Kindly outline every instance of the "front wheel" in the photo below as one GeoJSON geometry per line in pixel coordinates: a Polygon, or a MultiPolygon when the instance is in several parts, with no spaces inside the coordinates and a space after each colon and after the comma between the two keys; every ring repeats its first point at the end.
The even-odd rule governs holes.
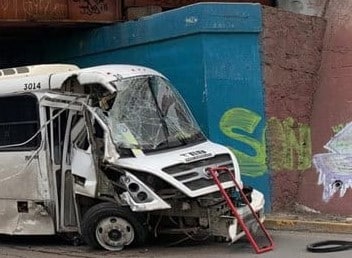
{"type": "Polygon", "coordinates": [[[106,202],[95,205],[84,214],[82,221],[82,236],[87,244],[94,248],[102,248],[111,251],[120,251],[126,246],[133,244],[142,244],[146,241],[147,232],[140,221],[136,218],[139,214],[132,213],[128,207],[119,207],[113,203],[106,202]]]}

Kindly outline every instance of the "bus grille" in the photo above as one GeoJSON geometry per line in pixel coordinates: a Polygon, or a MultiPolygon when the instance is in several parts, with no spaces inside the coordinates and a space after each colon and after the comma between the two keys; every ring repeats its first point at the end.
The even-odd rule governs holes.
{"type": "MultiPolygon", "coordinates": [[[[191,190],[197,190],[211,186],[215,184],[211,177],[207,171],[209,168],[216,167],[226,167],[231,170],[233,170],[233,165],[231,157],[229,154],[220,154],[210,158],[189,163],[182,163],[167,167],[161,170],[172,176],[177,180],[181,182],[191,190]]],[[[231,176],[227,173],[221,173],[218,177],[221,183],[231,181],[231,176]]]]}

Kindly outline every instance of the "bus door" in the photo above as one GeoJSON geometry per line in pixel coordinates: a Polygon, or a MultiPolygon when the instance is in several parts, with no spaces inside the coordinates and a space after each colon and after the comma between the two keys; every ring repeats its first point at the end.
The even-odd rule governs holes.
{"type": "Polygon", "coordinates": [[[84,130],[83,106],[87,101],[86,96],[73,96],[55,93],[45,94],[41,101],[41,105],[46,107],[47,113],[47,121],[48,127],[46,131],[50,147],[51,169],[53,172],[53,180],[56,208],[56,223],[57,231],[62,232],[75,232],[79,231],[79,224],[78,208],[76,204],[74,185],[74,180],[71,169],[71,154],[73,137],[79,136],[79,129],[84,130]],[[72,131],[74,131],[76,135],[72,135],[72,131]]]}

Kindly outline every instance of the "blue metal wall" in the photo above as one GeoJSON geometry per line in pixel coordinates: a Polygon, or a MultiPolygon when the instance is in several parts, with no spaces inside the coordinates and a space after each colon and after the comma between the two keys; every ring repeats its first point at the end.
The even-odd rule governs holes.
{"type": "Polygon", "coordinates": [[[266,163],[265,141],[264,134],[266,121],[265,117],[260,48],[260,35],[262,28],[261,6],[256,4],[216,4],[198,4],[144,18],[138,21],[122,23],[111,26],[76,33],[45,42],[45,46],[40,47],[43,60],[76,63],[83,67],[100,64],[113,63],[125,63],[145,65],[160,71],[169,78],[184,97],[201,126],[211,140],[227,145],[235,152],[239,159],[244,181],[261,190],[266,195],[267,209],[270,205],[270,192],[269,175],[266,163]]]}

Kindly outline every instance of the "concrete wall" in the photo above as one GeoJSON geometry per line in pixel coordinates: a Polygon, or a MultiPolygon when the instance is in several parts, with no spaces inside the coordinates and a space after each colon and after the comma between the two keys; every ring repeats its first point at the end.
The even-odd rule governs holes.
{"type": "Polygon", "coordinates": [[[318,85],[318,73],[320,65],[322,43],[325,27],[324,19],[296,14],[272,8],[264,8],[263,17],[263,57],[266,104],[267,128],[267,143],[269,154],[272,182],[273,211],[294,211],[299,202],[298,197],[300,186],[304,183],[302,178],[311,167],[312,162],[311,131],[310,127],[312,118],[313,97],[318,85]]]}
{"type": "MultiPolygon", "coordinates": [[[[313,98],[313,104],[310,122],[312,149],[312,160],[313,166],[300,175],[297,203],[301,204],[307,209],[317,213],[350,216],[352,209],[351,203],[352,199],[352,171],[351,167],[352,153],[351,143],[352,139],[352,127],[350,123],[352,119],[351,104],[352,95],[351,84],[351,71],[352,49],[351,45],[352,35],[352,19],[350,14],[352,10],[352,0],[301,0],[297,1],[285,0],[278,0],[279,7],[290,11],[321,16],[326,19],[327,24],[323,44],[321,65],[318,75],[318,86],[313,98]],[[295,2],[296,6],[291,4],[295,2]]],[[[300,65],[308,60],[304,58],[300,65]]],[[[289,177],[285,175],[283,181],[289,177]]],[[[276,191],[274,186],[274,197],[276,191]]]]}
{"type": "MultiPolygon", "coordinates": [[[[313,23],[303,24],[297,21],[293,24],[288,24],[281,30],[290,32],[274,38],[286,38],[285,42],[290,44],[282,44],[281,40],[271,42],[275,49],[274,54],[280,54],[283,46],[291,49],[281,63],[278,57],[276,63],[285,69],[278,67],[272,69],[274,61],[264,67],[265,71],[273,70],[273,77],[282,81],[283,88],[288,94],[276,89],[270,93],[273,85],[266,71],[267,113],[268,118],[271,112],[270,104],[273,100],[278,101],[276,114],[289,115],[294,119],[288,122],[292,125],[277,128],[282,129],[291,127],[295,133],[296,160],[305,162],[309,156],[313,164],[311,168],[302,170],[298,168],[286,170],[275,170],[275,164],[271,164],[273,180],[273,204],[274,210],[290,209],[298,204],[306,210],[324,215],[328,214],[350,216],[352,212],[352,170],[351,166],[352,156],[352,127],[350,123],[352,119],[352,110],[351,106],[352,94],[351,86],[352,62],[352,20],[351,16],[352,6],[352,1],[348,0],[278,0],[279,7],[294,12],[321,16],[326,19],[326,30],[323,41],[321,65],[317,74],[317,68],[314,64],[319,57],[320,44],[314,38],[319,38],[320,31],[307,32],[306,28],[312,27],[313,23]],[[300,146],[299,137],[307,135],[306,130],[310,130],[312,153],[297,151],[304,150],[300,146]],[[299,130],[304,125],[304,131],[299,130]],[[281,205],[288,201],[288,205],[281,205]]],[[[276,127],[273,134],[269,132],[268,144],[274,146],[280,143],[275,136],[276,127]]],[[[286,14],[284,19],[275,19],[274,23],[284,23],[292,15],[286,14]]],[[[264,55],[267,60],[268,52],[264,39],[264,55]]],[[[270,158],[275,157],[275,152],[271,151],[270,158]]],[[[264,19],[264,28],[269,24],[264,19]]],[[[279,26],[271,31],[280,31],[279,26]]]]}
{"type": "Polygon", "coordinates": [[[351,127],[346,125],[352,121],[352,108],[351,104],[352,96],[351,80],[352,68],[352,19],[351,15],[352,9],[352,1],[348,0],[330,0],[326,12],[325,17],[327,21],[327,29],[325,34],[321,67],[320,72],[320,80],[318,89],[314,99],[314,104],[312,116],[312,144],[315,165],[312,170],[304,174],[302,186],[299,197],[302,203],[322,213],[338,214],[350,216],[352,212],[352,166],[351,168],[352,151],[351,147],[352,139],[351,127]]]}
{"type": "Polygon", "coordinates": [[[308,15],[313,16],[317,16],[321,17],[324,16],[326,9],[329,0],[275,0],[277,1],[277,5],[280,9],[300,14],[308,15]]]}

